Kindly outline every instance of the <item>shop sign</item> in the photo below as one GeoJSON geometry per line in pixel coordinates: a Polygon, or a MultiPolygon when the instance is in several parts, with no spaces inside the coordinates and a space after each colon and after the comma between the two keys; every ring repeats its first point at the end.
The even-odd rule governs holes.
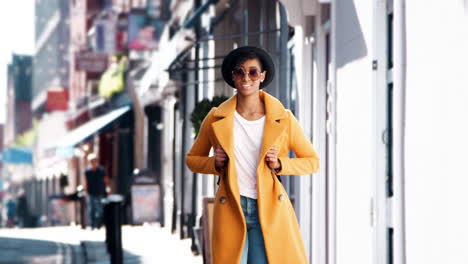
{"type": "Polygon", "coordinates": [[[93,72],[100,73],[104,72],[107,68],[108,64],[108,55],[106,54],[99,54],[91,52],[78,52],[75,57],[75,69],[78,71],[93,72]]]}
{"type": "Polygon", "coordinates": [[[68,89],[65,89],[61,87],[52,87],[54,88],[49,88],[47,92],[46,106],[46,110],[47,112],[56,111],[64,111],[68,110],[68,99],[69,101],[68,93],[68,89]]]}

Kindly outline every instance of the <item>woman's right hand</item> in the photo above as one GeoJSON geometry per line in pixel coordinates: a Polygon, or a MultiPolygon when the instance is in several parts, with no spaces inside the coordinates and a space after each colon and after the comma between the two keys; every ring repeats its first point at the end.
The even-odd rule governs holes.
{"type": "Polygon", "coordinates": [[[217,171],[221,172],[226,165],[227,161],[228,161],[228,157],[227,155],[220,145],[217,145],[215,149],[215,166],[217,171]]]}

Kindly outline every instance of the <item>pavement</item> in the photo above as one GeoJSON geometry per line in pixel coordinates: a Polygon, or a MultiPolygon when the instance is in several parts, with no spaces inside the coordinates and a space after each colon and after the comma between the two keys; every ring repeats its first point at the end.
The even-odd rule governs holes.
{"type": "MultiPolygon", "coordinates": [[[[23,264],[36,263],[47,264],[51,263],[56,264],[80,264],[84,263],[95,264],[109,264],[110,260],[106,248],[104,227],[99,230],[82,229],[78,226],[62,226],[58,227],[30,228],[21,229],[17,228],[7,229],[0,229],[0,264],[23,264]]],[[[169,229],[160,227],[156,224],[139,226],[122,226],[122,239],[124,254],[124,263],[128,264],[133,263],[138,264],[167,263],[176,264],[180,263],[187,264],[203,264],[202,256],[193,256],[190,248],[191,244],[191,239],[180,240],[178,235],[170,233],[169,229]]]]}

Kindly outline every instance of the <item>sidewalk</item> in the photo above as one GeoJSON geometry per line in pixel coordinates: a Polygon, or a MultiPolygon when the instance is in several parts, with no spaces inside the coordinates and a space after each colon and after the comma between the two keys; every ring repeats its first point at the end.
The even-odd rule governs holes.
{"type": "MultiPolygon", "coordinates": [[[[5,240],[5,247],[1,247],[0,263],[13,263],[10,261],[15,259],[15,263],[60,263],[79,264],[83,263],[98,264],[106,264],[110,263],[106,248],[104,227],[99,230],[83,230],[78,226],[66,226],[62,227],[52,227],[28,229],[0,229],[0,240],[5,240]],[[37,247],[44,248],[43,252],[37,252],[37,247]]],[[[124,263],[140,263],[144,264],[157,263],[164,263],[203,264],[202,256],[194,256],[190,249],[191,239],[180,240],[177,235],[172,235],[169,229],[160,227],[155,224],[142,226],[123,226],[122,231],[122,237],[124,253],[124,263]]]]}
{"type": "MultiPolygon", "coordinates": [[[[159,263],[203,264],[202,256],[194,256],[190,249],[191,239],[180,240],[177,235],[172,235],[169,229],[165,228],[160,228],[159,225],[148,225],[144,226],[124,226],[122,229],[122,237],[124,253],[124,263],[140,263],[144,264],[159,263]]],[[[106,246],[104,242],[105,238],[105,231],[102,229],[98,231],[85,230],[89,234],[86,238],[81,240],[82,249],[86,259],[86,263],[99,264],[110,263],[106,250],[106,246]]]]}

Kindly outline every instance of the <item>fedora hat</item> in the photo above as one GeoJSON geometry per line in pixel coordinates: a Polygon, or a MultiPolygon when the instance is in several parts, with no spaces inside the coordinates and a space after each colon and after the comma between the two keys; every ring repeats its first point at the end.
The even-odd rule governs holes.
{"type": "Polygon", "coordinates": [[[274,79],[275,71],[275,67],[272,59],[270,55],[264,50],[260,48],[251,46],[244,46],[233,50],[226,55],[223,61],[221,69],[223,77],[226,83],[235,88],[234,82],[232,78],[232,71],[238,58],[242,56],[247,56],[251,52],[256,54],[260,60],[262,67],[262,72],[267,71],[264,81],[260,84],[260,88],[265,88],[274,79]]]}

